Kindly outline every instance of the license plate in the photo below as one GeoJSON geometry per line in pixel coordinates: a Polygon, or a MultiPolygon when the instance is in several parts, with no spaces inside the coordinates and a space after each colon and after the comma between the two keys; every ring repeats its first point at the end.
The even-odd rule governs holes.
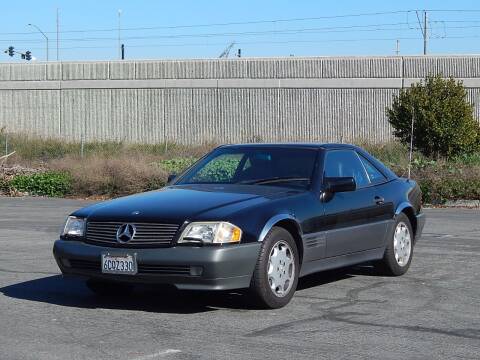
{"type": "Polygon", "coordinates": [[[137,263],[135,254],[123,254],[119,255],[104,253],[102,256],[101,266],[102,268],[102,273],[115,274],[122,274],[133,275],[137,273],[137,263]]]}

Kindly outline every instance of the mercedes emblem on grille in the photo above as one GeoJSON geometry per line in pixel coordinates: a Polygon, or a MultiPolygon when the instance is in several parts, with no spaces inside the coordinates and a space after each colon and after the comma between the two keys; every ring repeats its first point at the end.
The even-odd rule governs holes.
{"type": "Polygon", "coordinates": [[[119,243],[125,243],[131,240],[132,240],[135,235],[136,231],[136,229],[135,225],[131,224],[122,224],[118,229],[116,234],[116,238],[119,243]]]}

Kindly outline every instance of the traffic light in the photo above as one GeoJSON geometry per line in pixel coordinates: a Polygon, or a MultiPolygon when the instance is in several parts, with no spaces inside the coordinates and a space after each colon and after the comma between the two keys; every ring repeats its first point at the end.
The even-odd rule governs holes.
{"type": "Polygon", "coordinates": [[[30,51],[26,51],[25,54],[25,58],[28,62],[29,61],[32,59],[31,53],[30,51]]]}
{"type": "Polygon", "coordinates": [[[8,48],[8,55],[12,57],[14,56],[14,48],[15,47],[11,46],[8,48]]]}

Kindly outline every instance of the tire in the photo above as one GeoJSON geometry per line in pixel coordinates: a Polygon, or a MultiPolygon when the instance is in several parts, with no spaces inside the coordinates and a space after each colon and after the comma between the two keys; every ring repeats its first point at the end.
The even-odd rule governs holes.
{"type": "Polygon", "coordinates": [[[298,275],[300,269],[298,251],[296,244],[292,236],[286,229],[279,227],[273,227],[264,239],[252,278],[249,290],[250,297],[254,305],[263,308],[268,308],[273,309],[282,307],[289,303],[295,292],[298,282],[298,275]]]}
{"type": "Polygon", "coordinates": [[[383,274],[391,276],[400,276],[406,273],[410,266],[413,257],[414,239],[414,234],[409,218],[403,213],[396,216],[393,234],[389,234],[389,237],[383,259],[376,264],[379,271],[383,274]]]}
{"type": "Polygon", "coordinates": [[[90,291],[92,291],[95,295],[103,297],[120,296],[129,295],[133,290],[133,285],[106,281],[92,278],[86,281],[86,285],[90,291]]]}

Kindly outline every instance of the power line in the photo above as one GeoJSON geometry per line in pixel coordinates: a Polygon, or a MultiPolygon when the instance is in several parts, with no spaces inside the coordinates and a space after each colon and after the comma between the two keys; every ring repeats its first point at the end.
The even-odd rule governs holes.
{"type": "MultiPolygon", "coordinates": [[[[425,9],[426,11],[431,12],[457,12],[462,13],[469,12],[467,13],[476,12],[480,12],[480,9],[425,9]]],[[[418,11],[418,8],[417,10],[414,11],[418,11]]]]}
{"type": "MultiPolygon", "coordinates": [[[[418,10],[401,10],[394,11],[376,12],[326,16],[245,21],[216,23],[184,25],[163,26],[92,29],[84,29],[57,31],[61,34],[90,33],[100,32],[129,31],[204,28],[240,25],[271,24],[321,20],[331,19],[372,17],[386,15],[407,15],[406,21],[398,22],[341,26],[307,27],[251,31],[234,31],[176,34],[156,34],[121,37],[132,42],[138,40],[169,39],[173,40],[191,38],[205,39],[225,37],[279,36],[283,36],[299,34],[306,34],[369,32],[373,33],[388,32],[406,32],[412,30],[421,30],[424,36],[424,27],[427,23],[412,27],[408,19],[408,15],[418,10]]],[[[429,29],[429,38],[436,39],[456,39],[479,38],[480,36],[472,35],[447,36],[447,29],[471,29],[480,28],[480,20],[470,20],[462,19],[456,20],[448,18],[428,21],[429,29]],[[438,29],[437,25],[441,27],[437,34],[431,32],[438,29]],[[438,35],[443,29],[443,35],[438,35]]],[[[417,37],[393,36],[395,37],[331,39],[299,39],[248,41],[238,41],[238,45],[273,44],[289,44],[341,42],[355,42],[409,40],[419,40],[417,37]]],[[[197,43],[130,44],[127,46],[133,48],[199,46],[224,46],[225,43],[197,43]]],[[[117,37],[82,37],[62,38],[58,41],[64,43],[76,43],[97,42],[117,40],[117,37]]],[[[478,9],[430,9],[425,11],[441,14],[456,12],[460,14],[480,12],[478,9]]],[[[0,42],[21,43],[25,47],[29,44],[37,44],[43,40],[36,39],[0,39],[0,42]]],[[[67,46],[58,49],[64,50],[109,48],[109,46],[67,46]]],[[[20,33],[0,33],[0,35],[34,35],[33,31],[20,33]]],[[[56,31],[44,33],[58,33],[56,31]]]]}
{"type": "MultiPolygon", "coordinates": [[[[411,27],[408,22],[398,22],[394,23],[367,24],[361,25],[337,26],[291,29],[275,30],[253,31],[228,32],[212,33],[188,34],[153,35],[143,36],[128,36],[123,38],[128,40],[167,39],[205,37],[236,36],[246,36],[276,34],[317,33],[341,32],[360,31],[364,32],[375,31],[386,31],[423,30],[423,25],[421,24],[417,27],[411,27]],[[407,24],[407,28],[383,28],[387,26],[402,26],[407,24]],[[374,28],[372,29],[364,29],[366,28],[374,28]]],[[[444,23],[480,23],[480,21],[472,20],[468,21],[462,20],[436,20],[430,22],[437,24],[442,23],[444,29],[459,29],[478,28],[478,25],[456,26],[445,26],[444,23]]],[[[90,37],[88,38],[66,38],[59,40],[63,42],[68,41],[89,41],[116,40],[119,38],[109,37],[90,37]]],[[[0,42],[25,43],[36,43],[42,41],[37,39],[0,39],[0,42]]],[[[120,29],[117,27],[116,32],[120,29]]]]}
{"type": "MultiPolygon", "coordinates": [[[[286,18],[262,20],[244,21],[233,22],[213,23],[182,25],[139,27],[131,27],[121,28],[122,31],[133,31],[171,29],[194,28],[213,27],[242,25],[250,25],[274,23],[310,21],[332,19],[362,17],[388,15],[403,14],[413,13],[421,10],[417,9],[411,9],[409,10],[403,10],[379,12],[359,13],[325,16],[293,18],[286,18]]],[[[102,32],[114,32],[118,31],[118,27],[114,28],[81,29],[65,30],[59,31],[60,34],[71,33],[102,32]]],[[[428,9],[425,11],[434,12],[447,12],[470,13],[475,13],[480,12],[480,9],[428,9]]],[[[35,32],[2,32],[0,35],[31,35],[35,32]]],[[[45,31],[46,34],[55,34],[58,32],[56,31],[45,31]]]]}
{"type": "MultiPolygon", "coordinates": [[[[398,23],[374,24],[346,26],[313,28],[306,28],[275,30],[236,32],[214,33],[188,34],[162,35],[134,36],[122,38],[126,40],[170,39],[193,38],[228,37],[229,36],[251,36],[274,35],[289,35],[301,33],[313,34],[324,33],[368,32],[391,31],[421,30],[423,34],[424,29],[422,24],[417,27],[402,27],[392,28],[383,26],[388,26],[409,25],[405,21],[398,23]]],[[[59,40],[62,42],[83,42],[109,40],[108,41],[119,39],[114,37],[93,37],[91,38],[66,38],[59,40]]],[[[0,39],[0,42],[9,42],[38,43],[42,40],[32,39],[0,39]]],[[[442,30],[451,29],[467,29],[480,28],[480,25],[469,25],[467,26],[443,26],[442,30]]],[[[442,24],[450,21],[432,21],[432,23],[442,24]]],[[[475,23],[479,23],[480,21],[475,21],[475,23]]]]}
{"type": "MultiPolygon", "coordinates": [[[[422,37],[396,37],[394,38],[374,38],[340,39],[311,40],[295,40],[273,41],[250,41],[236,42],[237,45],[252,45],[275,44],[302,43],[317,43],[340,42],[350,42],[373,41],[389,41],[398,39],[401,40],[418,40],[422,37]]],[[[178,43],[174,44],[164,43],[154,43],[133,45],[129,45],[130,48],[138,48],[161,47],[174,47],[197,46],[223,46],[225,43],[220,42],[216,43],[178,43]]],[[[105,48],[112,49],[117,48],[113,46],[110,47],[106,46],[74,46],[70,47],[63,47],[59,49],[63,50],[84,49],[101,49],[105,48]]],[[[38,50],[41,48],[32,48],[32,50],[38,50]]]]}
{"type": "MultiPolygon", "coordinates": [[[[237,42],[237,45],[253,45],[276,44],[302,43],[309,44],[313,43],[346,42],[378,41],[412,40],[422,40],[422,37],[392,37],[390,38],[373,38],[339,39],[311,40],[297,40],[275,41],[263,41],[237,42]]],[[[170,47],[201,46],[201,47],[208,46],[223,46],[224,42],[219,42],[217,43],[178,43],[174,44],[166,43],[154,43],[134,45],[129,45],[129,47],[134,48],[170,47]]],[[[74,46],[70,47],[63,47],[59,50],[93,49],[116,49],[116,46],[74,46]]],[[[461,36],[432,37],[431,40],[448,39],[473,39],[480,38],[480,35],[464,35],[461,36]]],[[[42,48],[31,48],[31,50],[42,50],[42,48]]]]}
{"type": "MultiPolygon", "coordinates": [[[[338,26],[334,27],[306,28],[275,30],[253,31],[234,32],[212,33],[188,34],[156,35],[134,36],[123,37],[124,40],[168,39],[189,38],[200,38],[234,36],[241,36],[274,35],[305,33],[318,33],[341,32],[349,32],[354,31],[365,32],[374,31],[411,30],[413,29],[408,27],[398,28],[382,28],[386,26],[390,26],[409,25],[405,22],[399,22],[397,23],[369,24],[363,25],[338,26]],[[366,28],[373,28],[371,29],[364,29],[366,28]]],[[[64,38],[59,41],[90,41],[115,40],[118,38],[110,37],[92,37],[88,38],[64,38]]],[[[30,42],[34,43],[39,41],[36,39],[0,39],[0,42],[30,42]]]]}
{"type": "MultiPolygon", "coordinates": [[[[131,27],[121,28],[122,31],[152,30],[161,29],[171,29],[192,28],[225,26],[244,25],[252,25],[273,23],[290,22],[310,21],[319,20],[344,18],[355,17],[376,16],[394,14],[403,14],[414,11],[416,10],[401,10],[397,11],[375,12],[338,15],[313,17],[293,18],[274,19],[232,22],[183,25],[160,26],[142,27],[131,27]]],[[[118,31],[118,26],[117,28],[89,29],[63,30],[59,32],[63,34],[68,33],[97,32],[114,32],[118,31]]],[[[33,32],[7,32],[5,33],[0,33],[0,35],[31,35],[33,32]]],[[[56,31],[52,31],[44,33],[56,33],[56,31]]]]}

